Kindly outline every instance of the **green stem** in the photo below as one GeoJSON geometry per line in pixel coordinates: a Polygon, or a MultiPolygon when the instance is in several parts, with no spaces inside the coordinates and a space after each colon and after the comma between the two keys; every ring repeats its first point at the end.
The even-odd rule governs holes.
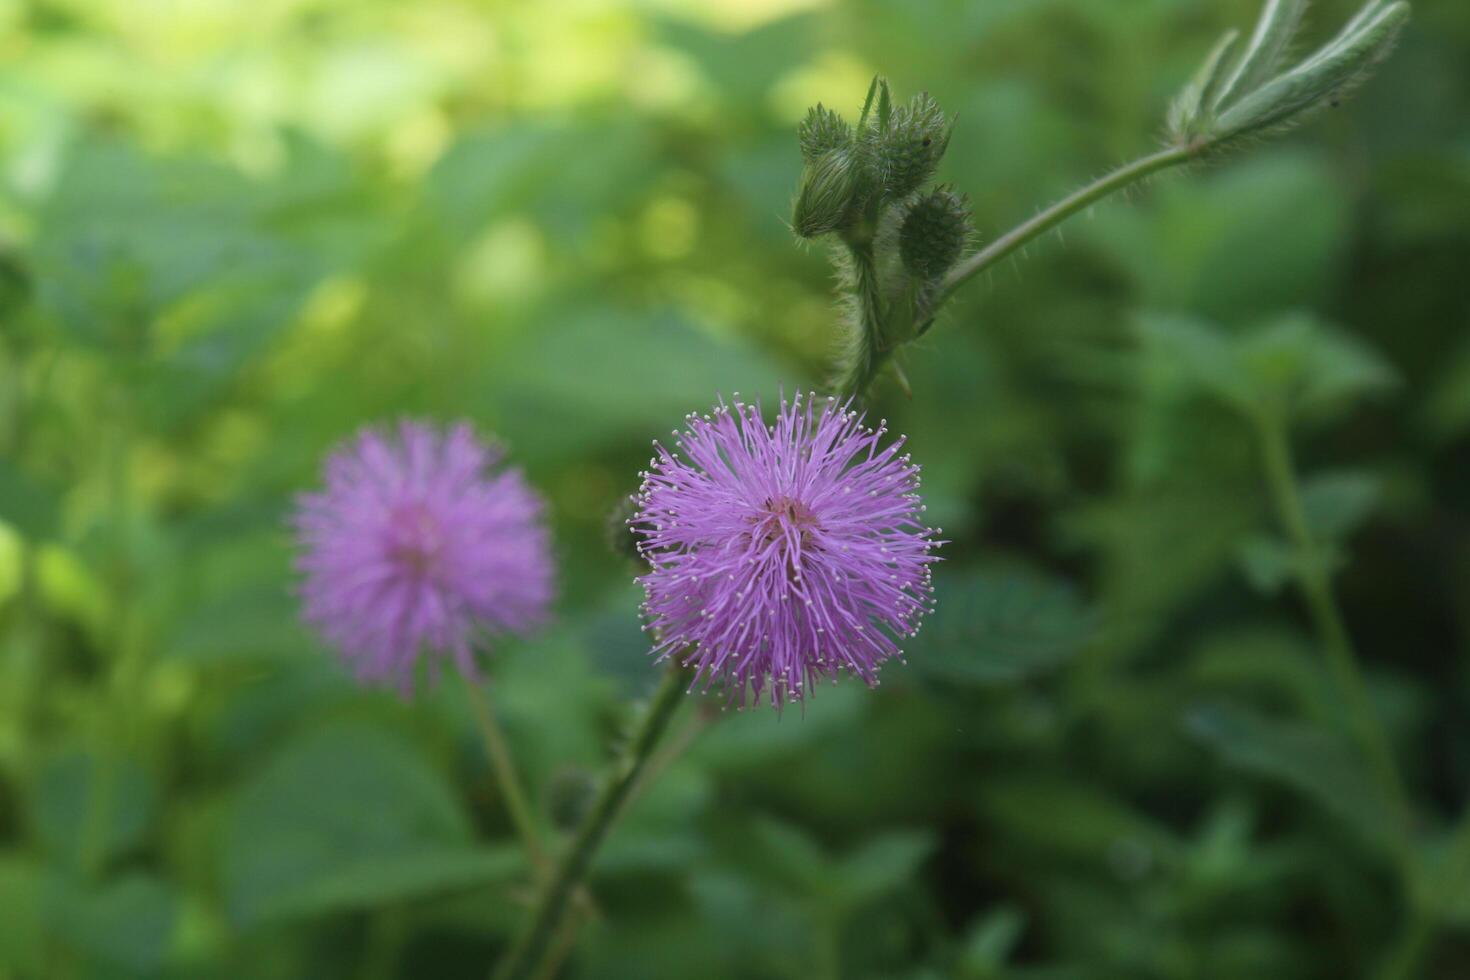
{"type": "MultiPolygon", "coordinates": [[[[1195,159],[1210,148],[1208,141],[1201,140],[1182,146],[1171,147],[1134,160],[1060,200],[956,265],[944,278],[941,284],[911,312],[920,334],[926,331],[940,308],[959,286],[1100,200],[1148,176],[1195,159]]],[[[835,390],[840,399],[861,398],[892,354],[884,327],[883,311],[871,238],[846,242],[851,256],[854,293],[859,321],[857,333],[835,390]]]]}
{"type": "Polygon", "coordinates": [[[114,645],[113,660],[104,678],[88,798],[79,846],[80,865],[85,874],[97,875],[105,862],[121,751],[135,740],[135,726],[131,723],[141,700],[141,682],[148,650],[133,636],[133,579],[131,541],[133,515],[129,468],[131,441],[127,399],[119,394],[115,410],[115,428],[107,473],[113,536],[111,562],[112,605],[108,633],[114,645]]]}
{"type": "Polygon", "coordinates": [[[526,850],[538,878],[545,878],[549,865],[547,855],[530,807],[516,772],[504,733],[496,719],[491,705],[481,685],[473,679],[466,678],[466,687],[485,745],[492,771],[510,819],[526,850]]]}
{"type": "Polygon", "coordinates": [[[822,980],[841,980],[842,975],[841,938],[841,927],[835,916],[823,915],[817,933],[818,951],[818,961],[815,973],[822,980]]]}
{"type": "Polygon", "coordinates": [[[851,259],[851,272],[859,322],[850,343],[854,346],[846,355],[842,374],[836,386],[837,397],[842,400],[862,397],[881,369],[887,356],[884,334],[882,302],[872,242],[848,243],[851,259]]]}
{"type": "Polygon", "coordinates": [[[1299,586],[1324,645],[1330,670],[1343,699],[1353,731],[1394,813],[1400,837],[1401,857],[1406,879],[1412,885],[1412,855],[1410,849],[1411,818],[1403,783],[1393,756],[1391,745],[1374,709],[1354,651],[1353,645],[1331,588],[1327,559],[1310,532],[1297,481],[1285,422],[1278,415],[1269,414],[1258,420],[1265,472],[1278,514],[1297,552],[1296,575],[1299,586]]]}
{"type": "Polygon", "coordinates": [[[374,913],[368,925],[368,935],[361,973],[361,980],[390,980],[397,972],[397,968],[409,930],[404,908],[395,905],[384,908],[374,913]]]}
{"type": "Polygon", "coordinates": [[[1420,962],[1431,947],[1439,926],[1439,918],[1452,905],[1470,877],[1470,805],[1466,806],[1455,833],[1446,863],[1447,873],[1440,879],[1438,892],[1426,900],[1416,901],[1411,908],[1409,920],[1393,951],[1378,974],[1381,980],[1411,980],[1418,975],[1420,962]]]}
{"type": "Polygon", "coordinates": [[[1148,176],[1196,158],[1208,148],[1208,143],[1198,142],[1184,146],[1170,147],[1130,162],[1055,203],[959,263],[946,276],[933,304],[935,311],[962,284],[1057,226],[1070,217],[1117,191],[1148,176]]]}
{"type": "Polygon", "coordinates": [[[522,980],[534,976],[550,947],[568,910],[572,896],[587,874],[596,851],[609,832],[621,808],[652,756],[671,719],[682,702],[690,675],[676,658],[670,665],[641,724],[540,896],[528,927],[494,973],[495,980],[522,980]]]}

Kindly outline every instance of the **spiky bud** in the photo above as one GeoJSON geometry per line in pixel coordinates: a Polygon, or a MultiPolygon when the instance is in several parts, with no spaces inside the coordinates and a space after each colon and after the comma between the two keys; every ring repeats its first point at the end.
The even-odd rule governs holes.
{"type": "Polygon", "coordinates": [[[917,278],[928,281],[942,277],[960,257],[971,235],[972,227],[967,198],[948,187],[939,187],[912,202],[904,217],[899,236],[900,255],[905,268],[917,278]]]}
{"type": "Polygon", "coordinates": [[[916,97],[906,105],[893,109],[885,127],[876,134],[878,154],[884,189],[891,199],[902,198],[917,190],[932,177],[947,147],[951,127],[937,103],[926,93],[916,97]]]}
{"type": "Polygon", "coordinates": [[[842,227],[851,212],[857,196],[858,174],[853,152],[847,148],[837,148],[829,151],[804,167],[797,199],[793,211],[793,228],[799,237],[814,238],[842,227]]]}
{"type": "Polygon", "coordinates": [[[832,150],[850,148],[852,144],[852,130],[846,121],[837,113],[819,104],[809,109],[806,116],[798,126],[798,134],[801,154],[805,163],[811,164],[832,150]]]}

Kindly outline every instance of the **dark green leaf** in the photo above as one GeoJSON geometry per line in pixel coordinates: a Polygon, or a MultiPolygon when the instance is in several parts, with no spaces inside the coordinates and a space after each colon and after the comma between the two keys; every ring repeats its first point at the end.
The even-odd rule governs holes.
{"type": "Polygon", "coordinates": [[[1219,752],[1226,763],[1283,785],[1310,798],[1352,828],[1367,841],[1379,847],[1391,847],[1396,837],[1391,809],[1349,744],[1329,732],[1300,723],[1269,718],[1246,708],[1220,704],[1199,707],[1189,713],[1186,724],[1189,732],[1219,752]]]}
{"type": "Polygon", "coordinates": [[[1055,667],[1077,653],[1095,632],[1095,617],[1071,585],[1027,571],[1008,569],[982,569],[940,577],[936,592],[936,610],[908,649],[916,671],[938,683],[981,684],[1010,683],[1055,667]]]}

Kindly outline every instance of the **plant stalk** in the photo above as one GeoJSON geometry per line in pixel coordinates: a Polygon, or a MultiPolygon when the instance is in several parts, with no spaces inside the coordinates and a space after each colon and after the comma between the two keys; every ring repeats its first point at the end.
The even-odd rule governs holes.
{"type": "Polygon", "coordinates": [[[1173,146],[1135,160],[1115,170],[1060,200],[960,262],[947,273],[932,302],[930,317],[960,285],[1022,248],[1028,243],[1056,227],[1068,218],[1115,192],[1151,175],[1196,158],[1208,149],[1208,142],[1198,141],[1182,146],[1173,146]]]}
{"type": "Polygon", "coordinates": [[[1467,805],[1454,834],[1446,861],[1447,872],[1439,881],[1439,889],[1426,900],[1416,901],[1411,908],[1409,920],[1402,934],[1378,975],[1381,980],[1412,980],[1419,975],[1421,961],[1431,947],[1439,928],[1441,917],[1450,909],[1458,894],[1470,880],[1470,805],[1467,805]]]}
{"type": "Polygon", "coordinates": [[[840,401],[862,397],[880,371],[889,353],[886,347],[881,292],[879,285],[872,242],[849,244],[855,298],[859,320],[858,336],[852,339],[855,349],[848,352],[842,375],[836,386],[836,395],[840,401]]]}
{"type": "Polygon", "coordinates": [[[504,733],[497,720],[486,693],[479,682],[466,677],[466,689],[481,732],[492,771],[511,821],[524,846],[539,880],[545,877],[549,868],[547,853],[513,763],[504,733]]]}
{"type": "Polygon", "coordinates": [[[1399,835],[1400,855],[1407,883],[1412,884],[1414,867],[1410,841],[1412,822],[1406,794],[1387,735],[1375,711],[1348,632],[1332,590],[1326,558],[1309,528],[1295,473],[1286,425],[1278,415],[1267,415],[1258,420],[1265,473],[1279,517],[1298,555],[1296,579],[1326,652],[1329,668],[1344,702],[1354,734],[1394,814],[1399,835]]]}
{"type": "Polygon", "coordinates": [[[676,657],[671,663],[639,727],[539,897],[529,925],[493,974],[494,980],[525,980],[534,976],[548,953],[566,915],[573,894],[585,878],[597,849],[610,831],[623,804],[638,781],[683,699],[690,675],[676,657]]]}

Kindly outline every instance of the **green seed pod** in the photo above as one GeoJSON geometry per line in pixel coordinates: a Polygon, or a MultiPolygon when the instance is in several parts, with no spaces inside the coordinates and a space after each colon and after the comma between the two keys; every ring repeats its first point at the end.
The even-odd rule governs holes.
{"type": "Polygon", "coordinates": [[[877,136],[880,165],[885,192],[893,199],[902,198],[917,190],[932,177],[947,147],[951,128],[942,111],[930,96],[923,94],[892,111],[888,124],[877,136]]]}
{"type": "Polygon", "coordinates": [[[816,107],[809,109],[807,115],[797,127],[801,153],[804,162],[811,164],[832,150],[851,147],[852,141],[852,130],[840,115],[819,103],[816,107]]]}
{"type": "Polygon", "coordinates": [[[838,148],[827,152],[804,168],[797,198],[793,212],[793,228],[799,237],[814,238],[842,227],[846,221],[858,196],[858,179],[857,168],[852,151],[846,148],[838,148]]]}
{"type": "Polygon", "coordinates": [[[973,231],[967,199],[947,187],[939,187],[909,205],[899,233],[899,251],[904,267],[916,278],[927,281],[941,278],[960,257],[973,231]]]}

